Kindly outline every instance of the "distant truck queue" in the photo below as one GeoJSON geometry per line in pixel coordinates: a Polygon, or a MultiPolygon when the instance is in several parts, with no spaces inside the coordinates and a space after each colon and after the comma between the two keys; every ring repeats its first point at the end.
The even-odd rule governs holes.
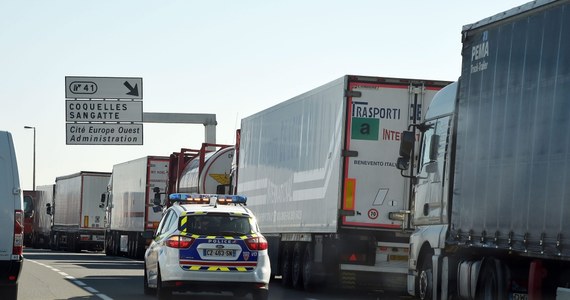
{"type": "Polygon", "coordinates": [[[436,80],[347,75],[242,119],[235,145],[202,144],[201,149],[183,149],[168,156],[148,156],[115,165],[111,173],[83,172],[57,178],[55,185],[41,186],[24,198],[25,244],[74,251],[99,248],[109,255],[122,255],[140,260],[153,239],[162,213],[171,206],[168,194],[183,193],[241,195],[247,197],[247,207],[255,213],[261,232],[267,241],[272,277],[279,276],[284,286],[308,290],[327,284],[349,289],[404,291],[421,299],[566,299],[570,298],[569,205],[565,205],[567,197],[570,140],[566,124],[570,110],[567,97],[570,92],[570,42],[565,38],[570,31],[570,0],[535,1],[463,27],[461,77],[455,82],[436,80]],[[38,218],[46,206],[49,218],[38,218]]]}

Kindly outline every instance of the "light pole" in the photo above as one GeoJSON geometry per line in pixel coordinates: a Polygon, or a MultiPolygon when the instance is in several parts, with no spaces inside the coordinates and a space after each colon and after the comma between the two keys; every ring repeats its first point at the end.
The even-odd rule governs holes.
{"type": "Polygon", "coordinates": [[[36,176],[36,127],[28,126],[24,126],[25,129],[33,129],[33,191],[35,191],[36,185],[36,180],[35,182],[36,176]]]}

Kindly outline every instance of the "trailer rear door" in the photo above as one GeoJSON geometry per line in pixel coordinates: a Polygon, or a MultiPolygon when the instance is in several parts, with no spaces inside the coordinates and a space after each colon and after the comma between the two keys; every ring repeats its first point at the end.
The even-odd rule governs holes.
{"type": "Polygon", "coordinates": [[[408,208],[407,199],[407,180],[401,176],[395,165],[400,143],[400,133],[408,128],[409,124],[421,122],[429,103],[437,91],[448,83],[433,84],[418,80],[396,79],[385,79],[379,78],[374,81],[361,81],[356,78],[349,78],[348,86],[347,117],[344,170],[342,208],[344,213],[341,226],[349,226],[383,228],[402,228],[402,222],[388,219],[389,212],[398,212],[408,208]]]}

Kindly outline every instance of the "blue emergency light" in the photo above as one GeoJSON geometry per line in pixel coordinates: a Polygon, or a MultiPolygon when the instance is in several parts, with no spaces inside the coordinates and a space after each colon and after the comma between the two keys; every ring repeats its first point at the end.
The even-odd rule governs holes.
{"type": "Polygon", "coordinates": [[[198,204],[209,204],[212,199],[216,201],[217,204],[246,204],[247,200],[247,196],[235,195],[211,194],[195,194],[179,193],[169,194],[169,198],[171,201],[184,202],[198,204]]]}

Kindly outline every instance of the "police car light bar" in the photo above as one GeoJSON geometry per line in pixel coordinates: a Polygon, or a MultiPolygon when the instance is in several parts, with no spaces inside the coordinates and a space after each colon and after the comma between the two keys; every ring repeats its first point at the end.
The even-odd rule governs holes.
{"type": "Polygon", "coordinates": [[[194,203],[195,204],[209,204],[211,200],[215,201],[219,204],[246,204],[247,200],[247,196],[235,195],[209,194],[194,194],[178,193],[168,195],[171,201],[194,203]]]}
{"type": "Polygon", "coordinates": [[[247,197],[246,196],[236,195],[214,195],[217,196],[217,203],[220,204],[243,204],[245,205],[247,201],[247,197]]]}

